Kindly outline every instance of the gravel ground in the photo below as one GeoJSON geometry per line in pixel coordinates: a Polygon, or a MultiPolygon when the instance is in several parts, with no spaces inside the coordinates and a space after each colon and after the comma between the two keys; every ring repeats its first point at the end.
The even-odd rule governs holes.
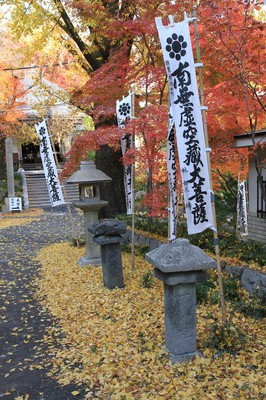
{"type": "MultiPolygon", "coordinates": [[[[0,372],[0,399],[33,400],[57,400],[80,399],[84,398],[84,390],[73,385],[62,387],[54,380],[47,376],[48,368],[45,363],[45,344],[43,340],[46,331],[52,324],[56,323],[41,307],[34,299],[34,280],[38,275],[40,267],[35,258],[37,251],[43,247],[53,243],[71,240],[74,235],[71,220],[68,213],[64,211],[58,212],[47,211],[29,224],[24,226],[15,226],[0,230],[0,372]],[[80,395],[75,395],[78,391],[80,395]]],[[[78,233],[83,233],[83,218],[73,210],[73,217],[78,233]]]]}

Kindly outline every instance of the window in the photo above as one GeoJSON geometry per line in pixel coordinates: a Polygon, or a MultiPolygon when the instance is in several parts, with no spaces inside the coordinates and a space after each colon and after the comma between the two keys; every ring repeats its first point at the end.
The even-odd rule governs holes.
{"type": "Polygon", "coordinates": [[[264,198],[263,195],[262,187],[261,187],[263,184],[264,195],[266,192],[266,181],[263,177],[259,178],[258,176],[257,181],[257,217],[262,218],[266,218],[266,203],[264,198]],[[261,183],[260,181],[261,178],[261,183]]]}

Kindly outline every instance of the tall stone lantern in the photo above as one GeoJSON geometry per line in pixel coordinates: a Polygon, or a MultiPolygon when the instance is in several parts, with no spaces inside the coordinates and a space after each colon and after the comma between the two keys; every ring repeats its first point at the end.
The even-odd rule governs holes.
{"type": "Polygon", "coordinates": [[[81,257],[78,262],[81,266],[92,265],[101,265],[100,247],[93,240],[93,235],[88,230],[89,226],[98,221],[98,211],[103,207],[107,206],[108,202],[100,199],[100,184],[106,182],[110,182],[112,179],[104,173],[98,169],[97,170],[93,161],[82,161],[79,170],[74,173],[67,181],[68,184],[79,184],[79,201],[75,202],[74,206],[80,209],[84,212],[84,222],[86,255],[81,257]]]}
{"type": "Polygon", "coordinates": [[[205,271],[216,267],[215,261],[211,258],[198,247],[191,245],[188,239],[183,238],[179,238],[168,244],[164,244],[146,254],[145,259],[154,266],[154,276],[164,282],[165,335],[165,346],[169,353],[170,360],[174,362],[181,362],[190,360],[197,355],[200,355],[196,347],[196,283],[207,279],[205,271]]]}

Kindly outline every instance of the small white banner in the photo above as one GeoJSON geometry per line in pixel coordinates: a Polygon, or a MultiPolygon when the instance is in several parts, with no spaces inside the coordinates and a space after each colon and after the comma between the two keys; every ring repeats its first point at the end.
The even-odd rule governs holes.
{"type": "Polygon", "coordinates": [[[174,23],[171,17],[169,17],[170,23],[168,26],[163,26],[161,18],[156,18],[156,23],[158,31],[169,82],[170,99],[176,131],[179,159],[184,195],[187,220],[188,233],[193,234],[201,232],[208,228],[215,229],[214,226],[211,202],[211,194],[209,174],[201,111],[192,49],[189,30],[188,21],[184,21],[179,23],[174,23]]]}
{"type": "Polygon", "coordinates": [[[171,107],[168,118],[168,129],[167,146],[166,150],[167,156],[168,181],[169,193],[169,240],[171,241],[175,239],[176,237],[177,209],[177,182],[176,159],[175,134],[174,122],[171,111],[171,107]]]}
{"type": "MultiPolygon", "coordinates": [[[[129,93],[129,95],[121,100],[122,101],[116,100],[116,109],[118,128],[123,129],[128,121],[133,118],[132,109],[132,93],[129,93]]],[[[128,216],[132,214],[132,206],[133,186],[132,188],[133,182],[133,170],[132,165],[124,165],[124,181],[126,202],[127,212],[128,216]]],[[[133,144],[132,141],[132,135],[123,134],[121,138],[121,145],[122,153],[124,156],[125,152],[131,148],[133,144]]]]}
{"type": "Polygon", "coordinates": [[[246,201],[246,194],[245,181],[240,182],[239,180],[238,185],[237,206],[237,228],[239,231],[241,236],[247,236],[248,234],[247,210],[246,201]]]}
{"type": "Polygon", "coordinates": [[[40,139],[40,152],[48,190],[51,203],[52,206],[56,206],[61,205],[65,203],[60,182],[58,176],[58,174],[50,141],[49,134],[46,124],[45,120],[35,125],[35,127],[38,135],[40,139]]]}

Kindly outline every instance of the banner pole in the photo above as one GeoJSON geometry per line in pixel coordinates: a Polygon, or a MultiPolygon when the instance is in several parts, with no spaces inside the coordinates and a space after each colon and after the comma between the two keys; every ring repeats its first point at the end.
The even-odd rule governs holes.
{"type": "MultiPolygon", "coordinates": [[[[170,180],[169,171],[168,173],[168,242],[171,243],[171,238],[170,240],[171,234],[171,221],[170,223],[171,215],[171,195],[170,180]]],[[[169,117],[170,111],[170,102],[171,104],[170,95],[170,91],[168,94],[168,124],[167,141],[167,145],[168,147],[169,134],[170,116],[169,117]]],[[[168,154],[167,155],[168,157],[168,154]]],[[[168,160],[167,161],[168,163],[168,160]]]]}
{"type": "MultiPolygon", "coordinates": [[[[214,226],[216,229],[213,233],[214,237],[214,243],[216,259],[217,267],[220,298],[222,314],[223,323],[226,324],[226,309],[225,305],[223,285],[222,278],[222,274],[220,258],[220,254],[219,241],[217,229],[217,223],[215,204],[215,199],[213,194],[212,197],[212,209],[214,222],[214,226]]],[[[205,145],[207,149],[209,145],[207,126],[207,122],[205,104],[205,97],[203,83],[202,67],[200,64],[198,67],[198,73],[200,92],[200,101],[202,108],[203,106],[202,113],[203,125],[205,140],[205,145]]],[[[196,13],[195,8],[193,11],[193,18],[194,30],[196,45],[196,55],[197,63],[201,64],[201,58],[199,42],[199,38],[196,13]]],[[[210,158],[210,154],[211,153],[207,152],[207,157],[208,165],[210,180],[210,184],[211,190],[213,186],[212,181],[210,158]]]]}
{"type": "MultiPolygon", "coordinates": [[[[71,211],[67,194],[64,184],[61,184],[61,185],[66,203],[67,207],[71,222],[72,228],[72,232],[76,240],[77,246],[78,248],[79,246],[79,241],[76,227],[71,211]]],[[[48,133],[49,134],[53,152],[57,169],[58,171],[59,169],[59,164],[55,147],[54,142],[52,136],[48,133]]]]}
{"type": "MultiPolygon", "coordinates": [[[[135,254],[134,250],[135,242],[135,160],[131,166],[132,170],[132,180],[131,184],[132,196],[132,229],[131,234],[132,232],[131,243],[131,267],[133,273],[135,268],[135,266],[134,268],[135,260],[135,254]]],[[[132,114],[132,119],[136,118],[135,117],[135,94],[134,83],[132,86],[131,96],[132,114]]],[[[132,133],[132,148],[134,151],[135,147],[135,135],[133,131],[132,133]]]]}
{"type": "Polygon", "coordinates": [[[240,203],[239,205],[240,201],[239,195],[240,181],[240,173],[238,174],[237,191],[237,215],[236,230],[237,234],[241,235],[240,234],[240,203]]]}
{"type": "MultiPolygon", "coordinates": [[[[169,144],[172,138],[172,133],[174,129],[174,125],[171,114],[171,104],[170,93],[168,93],[168,123],[167,140],[166,155],[167,161],[168,183],[168,242],[171,243],[175,238],[176,240],[177,230],[176,222],[177,216],[176,218],[177,212],[177,189],[175,183],[175,188],[171,185],[173,184],[172,179],[173,177],[171,173],[170,174],[169,161],[170,160],[175,162],[176,152],[175,148],[175,144],[174,145],[174,149],[169,147],[174,144],[173,143],[169,144]],[[173,161],[172,150],[175,156],[173,161]],[[172,190],[175,190],[174,195],[172,190]]],[[[171,165],[171,171],[173,168],[171,165]]],[[[174,143],[176,141],[173,139],[174,143]]],[[[175,171],[176,173],[176,168],[175,171]]]]}

